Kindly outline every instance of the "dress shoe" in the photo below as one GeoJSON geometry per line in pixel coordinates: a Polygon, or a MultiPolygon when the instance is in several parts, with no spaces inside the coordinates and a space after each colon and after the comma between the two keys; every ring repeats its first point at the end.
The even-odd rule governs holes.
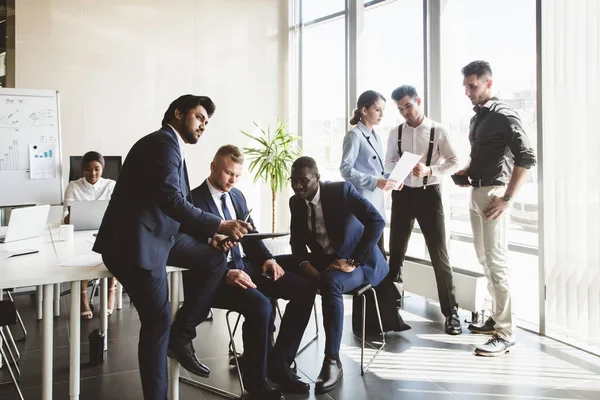
{"type": "Polygon", "coordinates": [[[479,334],[486,334],[491,335],[495,333],[495,322],[491,317],[483,324],[471,324],[467,327],[472,333],[479,334]]]}
{"type": "Polygon", "coordinates": [[[501,337],[495,334],[484,344],[475,348],[475,354],[482,356],[493,357],[501,356],[509,351],[509,348],[515,345],[515,340],[508,340],[501,337]]]}
{"type": "Polygon", "coordinates": [[[254,388],[248,387],[246,389],[250,395],[248,397],[244,397],[244,399],[253,400],[283,400],[284,396],[280,389],[272,382],[268,379],[265,379],[262,383],[258,385],[254,388]]]}
{"type": "Polygon", "coordinates": [[[315,393],[326,393],[334,389],[341,380],[343,375],[342,363],[338,360],[325,357],[321,370],[316,382],[315,389],[315,393]]]}
{"type": "Polygon", "coordinates": [[[180,363],[183,368],[194,374],[205,378],[209,377],[210,369],[199,361],[196,356],[194,347],[191,341],[185,344],[182,344],[176,341],[170,341],[168,348],[168,357],[173,358],[180,363]]]}
{"type": "Polygon", "coordinates": [[[460,318],[457,311],[455,306],[452,311],[452,314],[446,317],[445,326],[445,332],[450,335],[458,335],[462,333],[462,327],[460,322],[460,318]]]}
{"type": "Polygon", "coordinates": [[[269,363],[269,378],[280,387],[283,392],[300,393],[308,393],[310,389],[310,385],[300,380],[296,373],[297,372],[285,363],[269,363]]]}

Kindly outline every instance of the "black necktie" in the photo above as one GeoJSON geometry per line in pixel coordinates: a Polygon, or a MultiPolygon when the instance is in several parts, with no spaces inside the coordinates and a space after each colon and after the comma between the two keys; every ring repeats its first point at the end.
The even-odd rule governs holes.
{"type": "Polygon", "coordinates": [[[323,253],[324,252],[323,248],[317,239],[316,215],[315,206],[312,202],[308,202],[311,212],[310,220],[311,218],[311,230],[312,230],[311,234],[312,234],[311,238],[313,241],[314,245],[312,248],[309,244],[309,246],[313,252],[323,253]]]}
{"type": "MultiPolygon", "coordinates": [[[[235,246],[230,250],[232,259],[235,265],[236,269],[243,270],[244,266],[240,251],[239,246],[235,246]]],[[[221,196],[222,209],[226,220],[232,220],[232,217],[228,209],[226,202],[226,198],[227,196],[225,192],[221,196]]]]}

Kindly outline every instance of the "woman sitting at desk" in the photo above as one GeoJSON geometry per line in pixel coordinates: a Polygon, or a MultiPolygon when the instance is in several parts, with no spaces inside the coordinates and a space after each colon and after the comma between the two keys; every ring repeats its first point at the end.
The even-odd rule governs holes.
{"type": "MultiPolygon", "coordinates": [[[[109,200],[115,187],[115,181],[110,179],[105,179],[101,177],[105,164],[104,158],[99,152],[91,151],[82,156],[81,167],[83,177],[69,183],[65,191],[64,202],[63,220],[65,224],[70,224],[69,208],[72,201],[79,201],[109,200]]],[[[91,319],[93,316],[87,297],[87,280],[81,281],[81,316],[85,319],[91,319]]],[[[109,278],[108,301],[108,315],[111,315],[113,310],[116,279],[113,277],[109,278]]]]}

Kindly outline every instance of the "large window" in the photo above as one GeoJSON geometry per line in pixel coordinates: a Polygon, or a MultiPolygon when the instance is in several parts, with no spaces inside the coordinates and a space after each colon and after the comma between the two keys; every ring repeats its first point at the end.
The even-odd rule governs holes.
{"type": "MultiPolygon", "coordinates": [[[[406,0],[378,4],[366,8],[364,14],[364,29],[359,34],[358,72],[357,93],[359,94],[366,90],[375,90],[381,93],[387,100],[384,116],[379,126],[375,128],[382,139],[385,154],[388,135],[392,128],[404,122],[391,96],[392,90],[406,83],[415,86],[424,99],[424,84],[423,9],[423,0],[406,0]]],[[[421,235],[414,233],[406,255],[419,258],[427,257],[421,235]]],[[[387,192],[386,201],[386,221],[390,222],[391,204],[391,196],[387,192]]],[[[389,227],[384,234],[384,238],[389,238],[389,227]]],[[[388,252],[388,240],[385,245],[388,252]]]]}
{"type": "MultiPolygon", "coordinates": [[[[462,86],[461,68],[472,61],[480,59],[490,62],[494,75],[493,86],[495,95],[510,105],[519,113],[525,130],[535,148],[537,139],[536,106],[536,0],[483,1],[479,0],[451,0],[446,2],[442,12],[441,48],[442,74],[442,122],[449,128],[453,145],[458,153],[461,165],[468,161],[470,146],[468,140],[469,122],[474,113],[462,86]]],[[[539,317],[538,302],[538,283],[537,232],[537,200],[536,171],[534,167],[512,206],[509,236],[510,256],[509,260],[513,276],[513,291],[516,295],[517,317],[529,327],[537,329],[539,317]]],[[[449,227],[452,234],[449,251],[453,265],[481,270],[474,255],[468,207],[470,190],[449,184],[444,187],[449,197],[446,209],[450,216],[449,227]]]]}
{"type": "Polygon", "coordinates": [[[317,159],[322,180],[340,180],[339,167],[342,151],[342,141],[346,131],[345,100],[345,29],[343,16],[306,26],[303,31],[302,44],[302,129],[303,153],[317,159]]]}

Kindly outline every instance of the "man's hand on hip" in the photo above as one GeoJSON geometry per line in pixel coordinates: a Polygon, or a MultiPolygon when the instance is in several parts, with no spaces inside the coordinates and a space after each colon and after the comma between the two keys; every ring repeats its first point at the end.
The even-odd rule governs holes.
{"type": "Polygon", "coordinates": [[[493,196],[492,201],[484,211],[485,218],[495,220],[499,218],[503,212],[508,206],[511,203],[504,201],[502,197],[493,196]]]}
{"type": "Polygon", "coordinates": [[[238,220],[223,220],[220,224],[217,230],[218,233],[224,234],[228,236],[234,240],[238,240],[242,238],[248,231],[252,230],[252,226],[249,223],[238,220]]]}

